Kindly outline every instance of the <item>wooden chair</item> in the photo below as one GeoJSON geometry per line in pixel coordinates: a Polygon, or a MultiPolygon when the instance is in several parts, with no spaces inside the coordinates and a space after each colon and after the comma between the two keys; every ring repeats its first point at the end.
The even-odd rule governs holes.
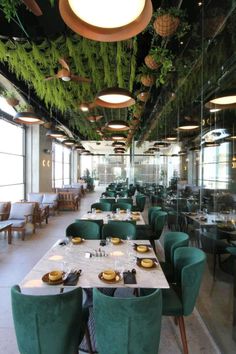
{"type": "Polygon", "coordinates": [[[26,223],[31,222],[33,226],[33,233],[35,233],[35,208],[37,208],[36,203],[32,202],[17,202],[11,204],[10,214],[8,219],[7,220],[12,222],[12,231],[14,231],[21,232],[22,238],[23,241],[25,239],[25,235],[26,223]]]}
{"type": "Polygon", "coordinates": [[[0,202],[0,221],[3,221],[8,219],[10,211],[11,206],[11,202],[0,202]]]}

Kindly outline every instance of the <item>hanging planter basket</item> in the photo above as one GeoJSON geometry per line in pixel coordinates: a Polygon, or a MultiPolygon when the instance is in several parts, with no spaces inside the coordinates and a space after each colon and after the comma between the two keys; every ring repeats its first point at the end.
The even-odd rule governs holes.
{"type": "Polygon", "coordinates": [[[147,102],[150,97],[150,93],[148,92],[141,92],[137,97],[140,101],[145,102],[147,102]]]}
{"type": "Polygon", "coordinates": [[[174,34],[177,30],[180,23],[180,19],[169,14],[165,14],[157,17],[153,25],[156,32],[158,34],[163,37],[168,37],[174,34]]]}
{"type": "Polygon", "coordinates": [[[19,104],[19,100],[15,98],[6,98],[6,101],[10,106],[14,107],[18,105],[19,104]]]}
{"type": "MultiPolygon", "coordinates": [[[[133,116],[136,118],[140,118],[144,109],[142,105],[140,104],[136,104],[138,105],[135,105],[133,113],[133,116]]],[[[133,121],[134,120],[130,121],[133,122],[133,121]]]]}
{"type": "Polygon", "coordinates": [[[151,70],[155,70],[159,68],[161,64],[156,61],[153,57],[152,55],[147,55],[144,60],[147,67],[151,69],[151,70]]]}
{"type": "Polygon", "coordinates": [[[147,75],[142,75],[140,79],[141,83],[145,86],[147,87],[151,87],[155,82],[155,77],[153,75],[145,74],[147,75]]]}

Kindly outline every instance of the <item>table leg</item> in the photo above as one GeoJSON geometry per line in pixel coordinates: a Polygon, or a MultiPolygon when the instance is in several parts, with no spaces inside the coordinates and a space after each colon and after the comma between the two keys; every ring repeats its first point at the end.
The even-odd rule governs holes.
{"type": "Polygon", "coordinates": [[[10,226],[7,231],[8,233],[8,244],[11,244],[12,242],[12,231],[11,226],[10,226]]]}

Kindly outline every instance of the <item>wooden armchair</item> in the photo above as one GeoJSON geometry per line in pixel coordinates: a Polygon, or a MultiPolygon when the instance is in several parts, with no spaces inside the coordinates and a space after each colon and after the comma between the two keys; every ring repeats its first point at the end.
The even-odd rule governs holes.
{"type": "Polygon", "coordinates": [[[17,202],[11,204],[10,214],[8,219],[7,220],[12,222],[12,231],[14,231],[21,232],[22,238],[23,241],[25,238],[25,234],[26,224],[30,222],[32,223],[33,227],[33,233],[35,233],[35,213],[36,203],[32,202],[17,202]]]}
{"type": "Polygon", "coordinates": [[[3,221],[8,219],[10,211],[11,206],[11,202],[0,202],[0,221],[3,221]]]}
{"type": "Polygon", "coordinates": [[[74,210],[74,211],[78,210],[79,200],[79,196],[77,193],[71,192],[59,192],[59,197],[58,201],[59,205],[59,210],[70,209],[74,210]]]}

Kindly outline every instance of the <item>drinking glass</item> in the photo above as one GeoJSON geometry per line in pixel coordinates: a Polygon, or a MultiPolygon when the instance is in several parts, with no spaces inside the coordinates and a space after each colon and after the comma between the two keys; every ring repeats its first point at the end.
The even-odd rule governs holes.
{"type": "Polygon", "coordinates": [[[116,214],[119,214],[120,212],[120,208],[116,208],[116,214]]]}

